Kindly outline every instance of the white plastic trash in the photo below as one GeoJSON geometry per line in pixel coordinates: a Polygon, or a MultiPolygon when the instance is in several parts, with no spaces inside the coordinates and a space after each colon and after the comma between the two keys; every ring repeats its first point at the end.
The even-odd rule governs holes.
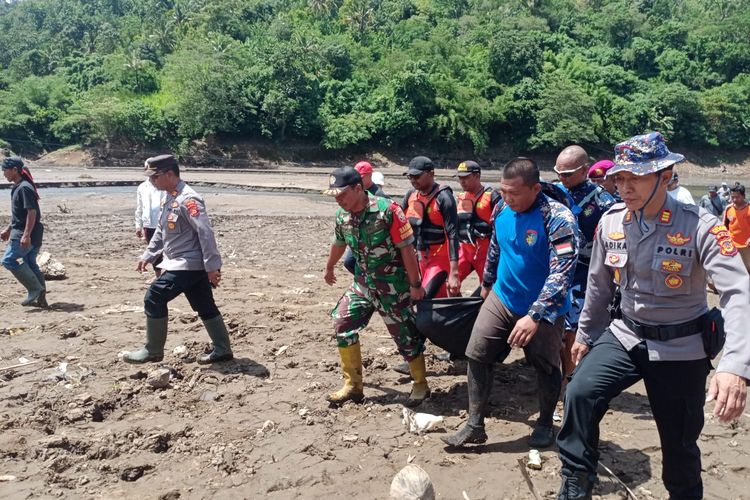
{"type": "Polygon", "coordinates": [[[391,484],[390,493],[390,498],[394,500],[435,500],[435,493],[433,485],[429,476],[423,469],[418,466],[413,464],[408,464],[395,475],[391,484]]]}
{"type": "Polygon", "coordinates": [[[403,413],[402,422],[408,429],[412,433],[421,434],[433,428],[437,424],[443,422],[443,417],[425,413],[417,413],[408,408],[403,408],[403,413]]]}

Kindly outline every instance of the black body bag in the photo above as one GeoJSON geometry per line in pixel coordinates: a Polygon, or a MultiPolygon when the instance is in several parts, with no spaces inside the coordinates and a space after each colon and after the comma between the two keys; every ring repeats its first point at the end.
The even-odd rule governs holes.
{"type": "Polygon", "coordinates": [[[483,301],[481,297],[471,296],[473,297],[452,297],[421,300],[416,303],[416,327],[422,334],[434,344],[452,354],[458,356],[464,356],[473,327],[483,301]]]}
{"type": "Polygon", "coordinates": [[[702,335],[705,352],[710,359],[714,359],[723,348],[725,342],[726,336],[723,317],[721,312],[718,308],[714,307],[706,314],[706,321],[702,335]]]}

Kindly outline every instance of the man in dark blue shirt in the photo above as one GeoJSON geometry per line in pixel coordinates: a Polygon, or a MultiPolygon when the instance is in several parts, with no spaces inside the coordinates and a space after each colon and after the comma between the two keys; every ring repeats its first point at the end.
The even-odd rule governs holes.
{"type": "Polygon", "coordinates": [[[577,260],[578,244],[575,218],[569,209],[541,193],[539,170],[534,161],[526,158],[516,158],[504,166],[500,190],[503,201],[495,207],[492,218],[493,232],[484,273],[482,295],[486,299],[476,320],[466,352],[468,362],[469,420],[458,433],[440,439],[452,446],[462,446],[468,443],[484,443],[487,439],[484,427],[484,417],[491,389],[493,362],[504,360],[512,348],[523,348],[526,359],[537,370],[540,416],[529,441],[531,447],[547,447],[554,442],[553,415],[561,387],[560,354],[564,316],[570,306],[568,292],[577,260]]]}
{"type": "Polygon", "coordinates": [[[36,187],[30,173],[19,157],[9,157],[2,160],[2,170],[6,180],[14,184],[11,193],[11,224],[0,233],[0,240],[9,241],[3,258],[2,263],[27,290],[28,294],[26,299],[20,303],[25,306],[32,306],[47,307],[46,296],[46,287],[44,277],[36,262],[36,258],[42,245],[43,231],[36,187]]]}
{"type": "Polygon", "coordinates": [[[585,240],[583,245],[579,250],[578,260],[571,288],[571,306],[565,318],[565,338],[562,356],[563,374],[567,376],[574,370],[574,365],[570,354],[578,326],[578,320],[584,304],[586,285],[594,233],[601,217],[615,202],[614,197],[606,190],[588,179],[589,163],[588,153],[580,146],[574,145],[564,148],[557,158],[554,169],[558,176],[562,185],[571,195],[573,202],[572,210],[577,220],[579,228],[585,240]]]}

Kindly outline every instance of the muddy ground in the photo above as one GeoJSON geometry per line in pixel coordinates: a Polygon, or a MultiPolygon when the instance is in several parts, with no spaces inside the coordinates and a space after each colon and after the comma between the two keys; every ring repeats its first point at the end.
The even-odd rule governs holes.
{"type": "MultiPolygon", "coordinates": [[[[445,423],[423,437],[408,433],[401,421],[402,403],[409,391],[409,380],[388,368],[400,360],[381,320],[376,317],[362,336],[367,403],[331,410],[323,398],[342,384],[329,313],[349,281],[345,271],[338,271],[339,283],[331,288],[321,280],[332,231],[333,201],[318,196],[227,192],[205,196],[224,260],[224,278],[215,298],[230,328],[236,361],[200,368],[193,359],[210,345],[202,324],[183,297],[174,301],[170,309],[170,332],[163,364],[173,375],[168,388],[155,390],[146,383],[146,373],[157,366],[137,367],[117,360],[120,352],[138,347],[144,339],[143,296],[149,276],[133,271],[143,245],[135,238],[132,218],[134,193],[85,189],[42,192],[42,207],[46,227],[44,248],[66,265],[68,279],[48,282],[50,310],[20,307],[21,288],[4,269],[0,274],[0,482],[0,498],[387,498],[392,477],[410,460],[429,472],[439,499],[534,499],[518,463],[529,453],[526,441],[536,416],[534,373],[516,352],[496,371],[487,444],[464,451],[448,451],[438,438],[463,424],[467,402],[464,366],[427,358],[433,396],[419,410],[445,417],[445,423]],[[38,363],[7,371],[22,357],[38,363]],[[176,346],[188,347],[184,356],[171,353],[176,346]]],[[[601,428],[601,461],[640,498],[666,498],[660,479],[661,461],[657,433],[640,383],[615,400],[601,428]]],[[[706,499],[749,498],[748,414],[732,425],[719,424],[707,409],[702,442],[706,499]]],[[[539,497],[552,498],[558,487],[559,463],[554,449],[543,450],[543,470],[528,472],[539,497]]],[[[34,171],[37,179],[128,177],[122,173],[54,169],[34,171]]],[[[624,488],[604,473],[595,492],[603,498],[625,498],[624,488]]],[[[277,183],[322,187],[325,175],[276,178],[277,183]]],[[[221,174],[248,185],[270,182],[266,174],[221,174]]],[[[187,181],[211,179],[214,173],[185,173],[187,181]]],[[[7,223],[7,210],[1,209],[0,225],[7,223]]]]}

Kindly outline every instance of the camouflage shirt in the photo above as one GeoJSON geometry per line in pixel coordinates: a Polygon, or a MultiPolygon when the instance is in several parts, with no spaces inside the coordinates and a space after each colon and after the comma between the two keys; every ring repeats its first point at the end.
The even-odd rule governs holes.
{"type": "Polygon", "coordinates": [[[334,244],[338,246],[350,246],[357,264],[358,273],[379,276],[405,272],[399,249],[413,244],[414,240],[412,228],[399,205],[388,199],[368,194],[368,205],[360,214],[354,214],[339,208],[336,214],[334,244]]]}

